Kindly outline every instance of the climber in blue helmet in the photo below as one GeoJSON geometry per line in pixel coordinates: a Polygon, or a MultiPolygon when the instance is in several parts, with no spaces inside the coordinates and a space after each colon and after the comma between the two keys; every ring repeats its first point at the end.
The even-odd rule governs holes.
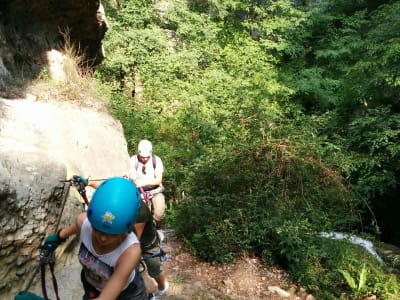
{"type": "Polygon", "coordinates": [[[141,257],[140,243],[135,234],[131,232],[141,205],[140,193],[133,183],[123,177],[113,177],[102,182],[93,194],[86,213],[78,215],[76,223],[47,237],[44,244],[50,247],[56,248],[71,235],[80,234],[80,246],[78,258],[82,266],[81,279],[85,293],[83,299],[130,300],[142,300],[147,299],[145,286],[142,276],[136,269],[141,257]]]}

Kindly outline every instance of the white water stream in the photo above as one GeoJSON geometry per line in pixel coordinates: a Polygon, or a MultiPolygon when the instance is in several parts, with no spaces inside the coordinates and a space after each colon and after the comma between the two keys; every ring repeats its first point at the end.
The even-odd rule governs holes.
{"type": "Polygon", "coordinates": [[[358,245],[364,248],[381,263],[383,263],[383,261],[376,251],[374,246],[372,242],[354,235],[344,233],[336,232],[331,232],[327,233],[322,231],[321,236],[323,237],[338,240],[345,240],[350,242],[353,244],[358,245]]]}

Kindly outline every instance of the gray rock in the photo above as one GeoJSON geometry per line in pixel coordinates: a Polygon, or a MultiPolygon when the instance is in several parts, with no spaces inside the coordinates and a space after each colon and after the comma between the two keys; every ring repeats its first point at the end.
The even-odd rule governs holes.
{"type": "MultiPolygon", "coordinates": [[[[0,234],[0,299],[13,299],[17,292],[24,289],[38,263],[38,248],[45,236],[56,230],[57,222],[61,221],[59,227],[71,224],[77,214],[83,210],[83,201],[75,188],[71,188],[69,182],[62,182],[76,174],[101,179],[125,174],[129,166],[129,156],[126,142],[120,122],[111,117],[107,112],[99,112],[65,103],[46,103],[24,99],[8,100],[0,98],[0,126],[1,130],[0,141],[0,234]],[[62,205],[66,191],[69,191],[65,206],[62,205]]],[[[80,299],[82,290],[79,278],[80,269],[76,261],[76,242],[71,240],[60,248],[57,254],[57,270],[60,283],[60,292],[65,293],[62,299],[80,299]]],[[[40,293],[39,276],[36,277],[30,290],[40,293]]],[[[87,188],[89,198],[93,191],[87,188]]],[[[50,273],[46,276],[51,284],[50,273]]]]}

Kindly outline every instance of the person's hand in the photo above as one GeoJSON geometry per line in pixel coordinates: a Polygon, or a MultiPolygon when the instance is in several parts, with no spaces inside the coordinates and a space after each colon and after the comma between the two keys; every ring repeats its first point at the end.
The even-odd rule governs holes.
{"type": "Polygon", "coordinates": [[[88,179],[83,177],[84,176],[74,175],[73,174],[72,181],[73,183],[77,185],[82,185],[80,186],[86,187],[88,184],[88,179]]]}
{"type": "Polygon", "coordinates": [[[146,201],[146,203],[149,202],[151,198],[151,194],[148,192],[143,191],[141,194],[142,199],[146,201]]]}
{"type": "Polygon", "coordinates": [[[30,292],[24,291],[25,292],[20,292],[15,296],[14,300],[44,300],[44,298],[30,292]]]}
{"type": "Polygon", "coordinates": [[[59,234],[59,232],[55,232],[46,237],[43,247],[48,250],[54,251],[59,245],[66,241],[66,239],[62,239],[59,234]]]}

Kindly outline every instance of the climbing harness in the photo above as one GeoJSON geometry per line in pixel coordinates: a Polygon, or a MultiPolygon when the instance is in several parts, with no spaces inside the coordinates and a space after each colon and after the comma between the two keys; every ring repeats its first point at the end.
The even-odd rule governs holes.
{"type": "Polygon", "coordinates": [[[146,265],[145,261],[152,258],[159,257],[160,257],[161,264],[167,261],[167,257],[166,253],[163,248],[161,244],[161,242],[159,247],[160,249],[158,252],[142,256],[140,262],[139,266],[139,270],[141,273],[145,271],[146,269],[146,265]]]}
{"type": "Polygon", "coordinates": [[[150,192],[146,191],[145,192],[143,187],[139,187],[139,190],[141,194],[141,196],[145,202],[150,208],[151,206],[151,202],[152,196],[150,192]]]}

